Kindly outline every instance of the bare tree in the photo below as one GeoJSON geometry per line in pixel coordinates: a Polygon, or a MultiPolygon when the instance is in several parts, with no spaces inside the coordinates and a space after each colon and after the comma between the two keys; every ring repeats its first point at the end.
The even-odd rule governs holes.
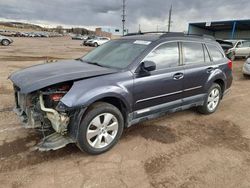
{"type": "Polygon", "coordinates": [[[56,29],[57,32],[61,34],[63,34],[63,27],[61,26],[57,26],[56,29]]]}

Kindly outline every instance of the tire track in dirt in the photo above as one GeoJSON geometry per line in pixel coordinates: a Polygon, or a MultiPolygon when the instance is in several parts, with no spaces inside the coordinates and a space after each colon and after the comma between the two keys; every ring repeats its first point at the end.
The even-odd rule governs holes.
{"type": "Polygon", "coordinates": [[[8,107],[0,109],[0,112],[9,112],[13,111],[13,107],[8,107]]]}
{"type": "MultiPolygon", "coordinates": [[[[163,153],[156,156],[152,157],[145,161],[144,166],[145,171],[148,175],[152,187],[170,187],[174,180],[169,181],[168,179],[160,180],[157,178],[159,174],[164,173],[165,168],[172,165],[171,160],[175,158],[178,158],[186,154],[194,153],[198,151],[205,146],[212,147],[225,147],[225,148],[241,152],[250,152],[249,139],[243,137],[240,129],[237,125],[229,121],[222,120],[218,121],[209,121],[193,120],[180,123],[175,127],[175,131],[172,131],[172,133],[177,134],[174,137],[181,139],[187,137],[192,141],[176,143],[174,148],[168,153],[163,153]]],[[[166,130],[169,128],[165,128],[166,130]]],[[[154,133],[151,134],[154,135],[154,133]]]]}
{"type": "Polygon", "coordinates": [[[0,173],[3,173],[12,171],[35,165],[46,162],[74,156],[79,155],[85,155],[80,152],[80,151],[75,145],[71,144],[59,150],[53,151],[42,152],[38,151],[32,151],[33,146],[40,140],[40,136],[34,133],[26,137],[17,139],[11,142],[4,142],[0,147],[0,173]]]}

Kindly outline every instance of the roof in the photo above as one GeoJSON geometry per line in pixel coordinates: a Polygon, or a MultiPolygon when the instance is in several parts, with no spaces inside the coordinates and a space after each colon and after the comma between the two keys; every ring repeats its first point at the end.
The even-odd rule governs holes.
{"type": "Polygon", "coordinates": [[[205,29],[213,31],[219,31],[228,30],[232,30],[234,23],[238,24],[237,25],[237,30],[250,30],[250,19],[245,19],[247,20],[231,20],[221,21],[203,22],[189,23],[190,26],[194,26],[205,29]],[[210,26],[206,26],[207,23],[210,26]]]}

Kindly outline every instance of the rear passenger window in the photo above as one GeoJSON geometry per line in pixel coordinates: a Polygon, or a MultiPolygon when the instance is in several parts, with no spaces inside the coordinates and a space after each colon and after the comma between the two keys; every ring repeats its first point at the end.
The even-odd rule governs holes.
{"type": "Polygon", "coordinates": [[[152,61],[156,63],[156,69],[162,69],[167,68],[174,67],[178,66],[179,62],[179,52],[178,43],[176,42],[170,42],[172,43],[167,43],[163,44],[148,54],[148,56],[143,60],[148,61],[152,61]]]}
{"type": "Polygon", "coordinates": [[[218,61],[224,58],[224,56],[218,48],[214,45],[207,44],[208,49],[211,57],[213,61],[218,61]]]}
{"type": "Polygon", "coordinates": [[[183,48],[183,52],[184,64],[191,64],[204,63],[205,61],[204,56],[203,45],[201,43],[187,42],[183,42],[182,44],[183,48]]]}

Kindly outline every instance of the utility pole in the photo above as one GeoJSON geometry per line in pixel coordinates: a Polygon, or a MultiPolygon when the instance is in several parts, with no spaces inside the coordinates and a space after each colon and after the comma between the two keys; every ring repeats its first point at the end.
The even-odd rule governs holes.
{"type": "Polygon", "coordinates": [[[141,25],[139,23],[138,33],[141,33],[141,25]]]}
{"type": "Polygon", "coordinates": [[[169,11],[168,27],[168,32],[172,31],[171,30],[171,26],[172,20],[171,21],[172,13],[172,3],[169,11]]]}
{"type": "Polygon", "coordinates": [[[125,34],[124,29],[125,31],[125,25],[126,11],[126,0],[122,0],[122,26],[123,32],[122,30],[123,37],[125,34]]]}

